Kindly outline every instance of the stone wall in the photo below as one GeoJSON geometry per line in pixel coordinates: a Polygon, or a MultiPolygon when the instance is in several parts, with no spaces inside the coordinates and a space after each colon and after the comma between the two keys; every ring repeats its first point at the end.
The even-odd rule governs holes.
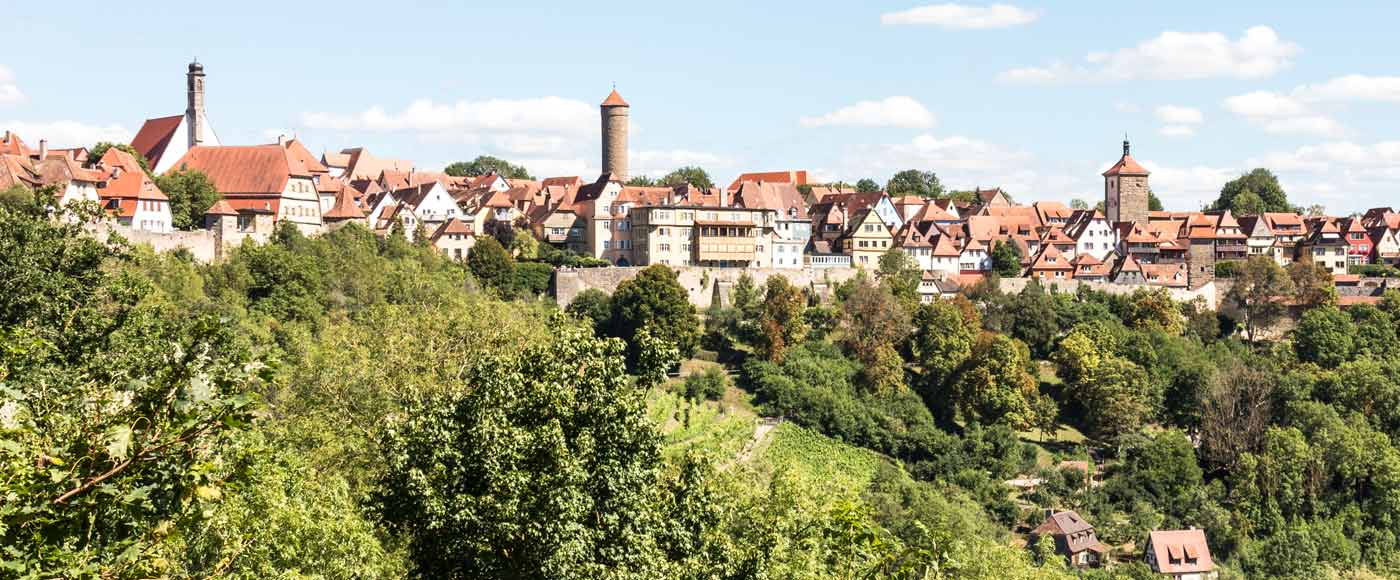
{"type": "MultiPolygon", "coordinates": [[[[755,285],[761,288],[772,275],[784,275],[794,285],[812,290],[823,296],[829,295],[831,285],[854,278],[858,270],[851,268],[811,269],[760,269],[675,267],[679,281],[689,294],[691,302],[700,308],[708,308],[716,299],[727,303],[733,285],[745,271],[753,277],[755,285]]],[[[560,307],[565,307],[582,291],[592,288],[612,294],[620,283],[635,276],[643,268],[637,267],[613,267],[609,268],[556,269],[551,291],[560,307]]],[[[1154,290],[1161,287],[1150,285],[1137,285],[1069,280],[1046,285],[1052,291],[1074,293],[1083,284],[1092,289],[1115,294],[1129,294],[1139,289],[1154,290]]],[[[1219,302],[1214,282],[1193,290],[1168,288],[1169,294],[1178,301],[1190,301],[1202,297],[1209,308],[1215,309],[1219,302]]],[[[1003,292],[1018,293],[1026,286],[1030,278],[1003,278],[1000,285],[1003,292]]]]}
{"type": "Polygon", "coordinates": [[[1121,175],[1118,187],[1119,203],[1119,221],[1147,221],[1149,210],[1149,189],[1147,176],[1129,175],[1121,175]]]}
{"type": "MultiPolygon", "coordinates": [[[[717,299],[722,303],[728,302],[734,284],[745,271],[752,277],[756,286],[761,288],[770,276],[781,275],[798,287],[809,288],[823,296],[828,294],[832,285],[853,278],[858,270],[850,268],[817,269],[729,268],[673,267],[677,272],[680,284],[686,289],[693,304],[700,308],[707,308],[717,299]]],[[[621,282],[635,276],[642,267],[612,267],[604,268],[556,269],[551,292],[561,307],[567,306],[582,291],[592,288],[612,294],[621,282]]]]}
{"type": "Polygon", "coordinates": [[[242,243],[245,238],[260,243],[266,242],[270,237],[270,232],[237,233],[227,234],[220,243],[220,232],[216,230],[173,231],[169,233],[160,233],[138,230],[109,222],[88,227],[96,239],[105,240],[112,234],[117,234],[135,245],[149,245],[157,252],[168,252],[183,248],[191,253],[197,262],[212,262],[222,258],[226,250],[242,243]]]}

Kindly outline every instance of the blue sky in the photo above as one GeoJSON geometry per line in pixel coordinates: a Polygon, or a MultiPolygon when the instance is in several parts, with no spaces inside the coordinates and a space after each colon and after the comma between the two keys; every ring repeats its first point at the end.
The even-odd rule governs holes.
{"type": "Polygon", "coordinates": [[[1171,209],[1194,209],[1212,198],[1224,181],[1256,165],[1274,168],[1297,204],[1323,203],[1333,214],[1400,202],[1400,71],[1397,3],[1049,2],[980,3],[715,1],[706,3],[342,2],[98,3],[79,0],[62,4],[14,3],[0,27],[13,49],[0,58],[0,127],[15,130],[32,145],[46,135],[54,147],[130,137],[145,119],[184,111],[184,67],[195,55],[207,66],[209,116],[222,141],[231,144],[270,142],[280,133],[295,133],[315,152],[362,145],[379,155],[412,159],[426,170],[487,152],[523,163],[537,176],[598,173],[598,104],[614,82],[632,106],[632,172],[662,173],[680,164],[700,164],[722,182],[745,170],[808,169],[823,179],[885,178],[900,168],[935,170],[949,187],[1002,186],[1022,200],[1101,197],[1101,171],[1117,159],[1124,132],[1132,138],[1135,156],[1153,171],[1152,186],[1171,209]]]}

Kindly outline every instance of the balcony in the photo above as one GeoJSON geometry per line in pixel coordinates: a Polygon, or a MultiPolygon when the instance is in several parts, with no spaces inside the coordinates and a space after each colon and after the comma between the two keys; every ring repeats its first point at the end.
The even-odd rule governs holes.
{"type": "Polygon", "coordinates": [[[756,257],[756,243],[753,224],[745,222],[726,222],[696,221],[696,235],[697,259],[701,261],[753,261],[756,257]]]}

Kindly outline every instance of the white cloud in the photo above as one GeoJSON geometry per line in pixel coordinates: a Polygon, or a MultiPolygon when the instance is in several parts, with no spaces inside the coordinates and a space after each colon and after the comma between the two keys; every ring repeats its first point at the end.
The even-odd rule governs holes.
{"type": "Polygon", "coordinates": [[[1219,32],[1185,32],[1167,31],[1136,46],[1111,52],[1098,52],[1087,54],[1082,65],[1074,66],[1054,63],[1046,67],[1016,68],[1002,73],[998,78],[1005,82],[1028,83],[1129,80],[1133,79],[1178,80],[1217,78],[1253,79],[1269,77],[1290,66],[1293,59],[1301,50],[1295,43],[1284,41],[1268,26],[1255,26],[1245,31],[1236,41],[1219,32]]]}
{"type": "Polygon", "coordinates": [[[1167,209],[1181,211],[1198,209],[1218,197],[1219,190],[1226,182],[1239,175],[1236,169],[1204,166],[1173,167],[1159,164],[1151,161],[1143,160],[1142,165],[1150,171],[1153,192],[1160,198],[1167,209]]]}
{"type": "Polygon", "coordinates": [[[968,188],[978,185],[1000,184],[1013,191],[1028,192],[1032,184],[1037,183],[1037,174],[1028,168],[1032,158],[1030,154],[985,141],[963,136],[942,137],[924,133],[904,142],[877,144],[856,144],[847,147],[837,166],[822,172],[852,182],[863,177],[871,177],[881,180],[898,171],[911,168],[926,168],[936,171],[945,187],[968,188]]]}
{"type": "Polygon", "coordinates": [[[898,12],[881,14],[881,23],[887,25],[933,25],[951,29],[991,29],[1012,27],[1032,23],[1040,16],[1035,12],[1012,5],[1004,4],[994,4],[987,6],[978,6],[950,3],[921,6],[898,12]]]}
{"type": "Polygon", "coordinates": [[[1121,113],[1137,113],[1140,109],[1138,105],[1128,102],[1118,102],[1114,104],[1114,109],[1121,113]]]}
{"type": "Polygon", "coordinates": [[[1226,109],[1234,113],[1249,117],[1277,118],[1303,115],[1306,111],[1306,106],[1298,100],[1288,96],[1268,91],[1255,91],[1253,92],[1226,98],[1223,103],[1226,109]]]}
{"type": "Polygon", "coordinates": [[[302,123],[310,128],[339,130],[444,132],[461,131],[537,131],[554,133],[565,132],[579,134],[597,130],[597,110],[585,102],[557,97],[544,97],[529,99],[493,99],[478,101],[461,100],[451,104],[438,104],[428,99],[415,100],[400,112],[392,113],[377,105],[356,114],[310,112],[302,114],[302,123]]]}
{"type": "Polygon", "coordinates": [[[858,102],[817,117],[802,117],[799,123],[805,127],[840,126],[865,127],[931,128],[936,122],[935,116],[916,100],[907,96],[892,96],[879,101],[871,100],[858,102]]]}
{"type": "Polygon", "coordinates": [[[1328,202],[1333,213],[1344,213],[1381,205],[1393,205],[1393,193],[1400,178],[1400,141],[1387,141],[1365,144],[1344,140],[1302,146],[1292,150],[1267,153],[1247,160],[1248,167],[1267,167],[1277,172],[1293,202],[1304,205],[1317,202],[1328,202]]]}
{"type": "Polygon", "coordinates": [[[118,143],[129,142],[135,133],[120,125],[92,125],[70,120],[60,120],[51,122],[36,122],[10,121],[0,122],[0,130],[8,130],[17,134],[32,147],[36,147],[39,140],[46,139],[51,148],[86,147],[100,141],[108,141],[118,143]]]}
{"type": "Polygon", "coordinates": [[[1203,122],[1203,113],[1198,109],[1190,107],[1173,105],[1163,105],[1155,108],[1155,114],[1158,119],[1164,123],[1181,125],[1198,124],[1203,122]]]}
{"type": "Polygon", "coordinates": [[[1346,133],[1345,127],[1330,117],[1319,115],[1306,116],[1267,120],[1262,122],[1263,129],[1269,133],[1287,135],[1310,135],[1328,137],[1340,136],[1346,133]]]}
{"type": "Polygon", "coordinates": [[[0,65],[0,105],[10,105],[19,103],[24,101],[26,97],[19,89],[14,76],[13,71],[4,65],[0,65]]]}
{"type": "Polygon", "coordinates": [[[715,167],[725,167],[732,165],[732,161],[727,158],[711,153],[680,149],[671,150],[646,150],[634,152],[630,157],[631,173],[635,175],[661,176],[679,167],[686,166],[699,166],[705,169],[714,176],[715,167]]]}
{"type": "Polygon", "coordinates": [[[1371,76],[1353,74],[1333,78],[1323,83],[1299,86],[1293,92],[1295,97],[1308,101],[1367,101],[1400,103],[1400,76],[1371,76]]]}
{"type": "Polygon", "coordinates": [[[1346,130],[1344,126],[1328,116],[1312,113],[1304,102],[1291,96],[1269,91],[1255,91],[1250,93],[1229,97],[1224,100],[1223,104],[1226,109],[1245,118],[1253,124],[1272,134],[1309,135],[1332,137],[1344,134],[1346,130]]]}
{"type": "Polygon", "coordinates": [[[1168,125],[1159,129],[1159,133],[1164,136],[1171,137],[1189,137],[1195,135],[1195,129],[1188,125],[1168,125]]]}

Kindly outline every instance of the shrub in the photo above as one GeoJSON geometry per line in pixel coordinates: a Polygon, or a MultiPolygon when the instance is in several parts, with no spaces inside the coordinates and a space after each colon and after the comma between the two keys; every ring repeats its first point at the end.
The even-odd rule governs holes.
{"type": "Polygon", "coordinates": [[[720,367],[710,367],[703,372],[694,374],[687,377],[683,384],[684,394],[688,399],[697,400],[718,400],[724,395],[729,382],[728,378],[720,367]]]}

